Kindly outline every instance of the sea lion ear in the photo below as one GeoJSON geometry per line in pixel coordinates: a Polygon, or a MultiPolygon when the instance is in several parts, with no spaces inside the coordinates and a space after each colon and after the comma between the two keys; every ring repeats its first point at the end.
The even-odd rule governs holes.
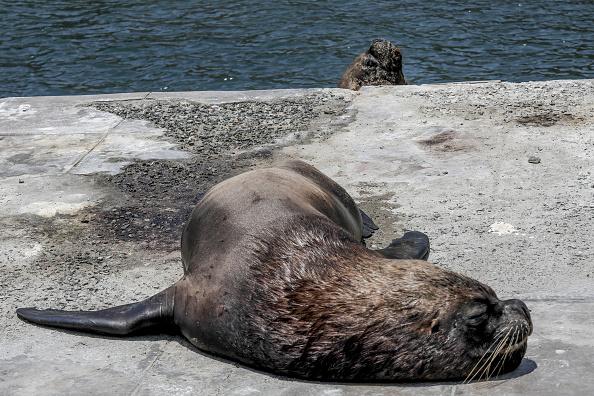
{"type": "Polygon", "coordinates": [[[431,335],[436,333],[441,330],[440,329],[441,322],[438,316],[438,313],[436,313],[433,318],[430,322],[428,321],[422,323],[420,329],[420,331],[424,333],[424,334],[431,335]]]}
{"type": "Polygon", "coordinates": [[[438,318],[434,318],[431,322],[430,329],[430,334],[433,334],[439,331],[440,327],[440,322],[438,318]]]}

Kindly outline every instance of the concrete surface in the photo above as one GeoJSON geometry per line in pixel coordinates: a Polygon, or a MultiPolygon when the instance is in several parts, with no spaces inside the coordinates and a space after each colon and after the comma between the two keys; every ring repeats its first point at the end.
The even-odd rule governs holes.
{"type": "Polygon", "coordinates": [[[69,97],[5,98],[0,101],[0,394],[131,394],[331,395],[594,394],[594,248],[594,80],[510,84],[497,82],[365,88],[358,93],[336,89],[236,92],[147,93],[69,97]],[[381,246],[405,229],[425,230],[432,242],[431,261],[479,279],[493,287],[502,297],[522,297],[531,309],[535,328],[522,366],[512,374],[491,381],[463,385],[455,383],[359,385],[311,383],[275,377],[203,355],[177,335],[147,336],[122,339],[97,337],[33,326],[19,321],[13,311],[20,306],[93,309],[141,299],[170,285],[182,274],[178,248],[180,230],[198,194],[227,176],[289,156],[305,159],[341,183],[382,228],[371,243],[381,246]]]}

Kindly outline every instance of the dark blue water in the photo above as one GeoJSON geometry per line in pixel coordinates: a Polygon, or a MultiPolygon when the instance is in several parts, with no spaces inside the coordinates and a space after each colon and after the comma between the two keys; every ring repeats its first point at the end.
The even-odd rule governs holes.
{"type": "Polygon", "coordinates": [[[347,65],[376,37],[388,38],[403,48],[405,75],[410,82],[419,83],[491,79],[514,81],[579,78],[594,78],[594,1],[372,1],[210,1],[126,1],[122,0],[84,1],[25,1],[0,1],[0,96],[85,94],[138,91],[229,90],[334,86],[347,65]]]}

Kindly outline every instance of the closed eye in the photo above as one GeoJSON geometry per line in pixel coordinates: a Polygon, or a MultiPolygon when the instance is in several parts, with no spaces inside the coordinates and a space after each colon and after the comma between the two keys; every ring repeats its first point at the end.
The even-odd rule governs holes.
{"type": "Polygon", "coordinates": [[[469,307],[468,311],[466,313],[466,323],[470,326],[477,326],[484,322],[488,317],[488,308],[487,304],[483,303],[479,303],[477,302],[469,307]]]}
{"type": "Polygon", "coordinates": [[[471,316],[467,317],[466,323],[470,326],[474,327],[478,326],[486,320],[488,316],[486,310],[484,312],[480,313],[474,314],[471,316]]]}

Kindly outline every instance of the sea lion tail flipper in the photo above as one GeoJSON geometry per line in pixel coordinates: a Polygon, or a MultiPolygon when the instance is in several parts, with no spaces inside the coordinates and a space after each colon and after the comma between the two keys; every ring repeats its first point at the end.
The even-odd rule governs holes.
{"type": "Polygon", "coordinates": [[[430,252],[430,243],[427,235],[418,231],[408,231],[400,238],[394,239],[390,245],[386,248],[377,250],[377,252],[381,253],[384,257],[392,259],[412,259],[427,260],[430,252]]]}
{"type": "Polygon", "coordinates": [[[362,237],[365,239],[371,237],[374,233],[375,231],[379,229],[379,228],[374,222],[363,210],[359,209],[361,215],[363,228],[362,226],[362,237]]]}
{"type": "Polygon", "coordinates": [[[67,311],[50,309],[46,310],[40,310],[32,308],[19,308],[16,312],[18,317],[24,320],[42,325],[76,330],[87,332],[115,335],[125,335],[155,327],[160,327],[173,323],[173,313],[175,289],[175,284],[173,286],[143,301],[95,311],[67,311]]]}

